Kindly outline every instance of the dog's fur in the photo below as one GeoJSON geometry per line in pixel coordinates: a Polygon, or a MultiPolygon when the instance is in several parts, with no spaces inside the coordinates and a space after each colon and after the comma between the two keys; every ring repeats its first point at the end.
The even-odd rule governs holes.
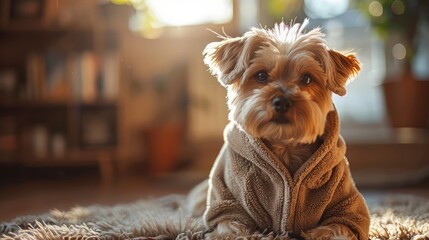
{"type": "MultiPolygon", "coordinates": [[[[360,64],[353,53],[343,54],[328,48],[321,30],[317,28],[306,33],[302,31],[308,23],[307,19],[303,24],[292,24],[288,25],[283,22],[275,25],[274,29],[254,28],[239,38],[222,37],[222,41],[210,43],[204,51],[204,61],[222,85],[226,87],[229,111],[229,120],[233,122],[244,131],[256,138],[260,138],[277,157],[280,158],[293,176],[300,167],[322,143],[320,137],[324,132],[327,114],[334,108],[331,98],[333,93],[343,96],[346,92],[346,82],[360,71],[360,64]],[[280,97],[280,103],[273,100],[280,97]]],[[[353,232],[343,225],[335,225],[321,226],[302,234],[307,239],[355,239],[353,232]]],[[[211,236],[218,236],[228,232],[245,233],[246,227],[237,222],[220,223],[211,236]]]]}

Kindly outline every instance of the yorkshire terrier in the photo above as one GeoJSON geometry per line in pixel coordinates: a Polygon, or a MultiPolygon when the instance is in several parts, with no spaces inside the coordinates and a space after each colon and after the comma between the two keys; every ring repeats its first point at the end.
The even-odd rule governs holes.
{"type": "Polygon", "coordinates": [[[365,201],[354,185],[345,156],[345,142],[339,134],[339,125],[337,113],[332,101],[332,93],[342,96],[346,94],[346,83],[360,71],[360,64],[353,53],[340,53],[327,47],[322,31],[318,28],[305,32],[308,19],[301,24],[280,22],[273,29],[253,28],[240,37],[222,37],[221,41],[210,43],[204,50],[204,61],[226,90],[230,124],[226,127],[224,135],[225,143],[211,171],[207,187],[202,191],[206,196],[203,217],[210,232],[207,236],[211,239],[227,239],[261,232],[288,233],[290,238],[315,239],[368,239],[369,216],[365,201]]]}

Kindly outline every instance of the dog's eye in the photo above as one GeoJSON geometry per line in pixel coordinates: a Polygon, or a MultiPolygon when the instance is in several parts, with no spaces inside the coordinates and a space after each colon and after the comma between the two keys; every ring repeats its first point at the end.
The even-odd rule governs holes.
{"type": "Polygon", "coordinates": [[[254,77],[257,82],[261,83],[265,83],[269,80],[269,76],[268,72],[263,70],[264,71],[260,71],[256,73],[254,77]]]}
{"type": "Polygon", "coordinates": [[[300,80],[303,85],[309,85],[313,80],[311,76],[312,75],[306,74],[304,74],[301,78],[300,80]]]}

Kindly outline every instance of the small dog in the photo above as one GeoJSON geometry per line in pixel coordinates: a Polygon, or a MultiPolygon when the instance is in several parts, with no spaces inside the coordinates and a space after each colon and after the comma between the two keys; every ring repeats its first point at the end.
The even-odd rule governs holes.
{"type": "Polygon", "coordinates": [[[306,239],[368,239],[369,223],[369,215],[364,199],[354,186],[345,156],[345,144],[339,133],[339,123],[337,113],[332,102],[332,93],[342,96],[346,94],[346,82],[360,71],[360,64],[353,53],[344,54],[327,48],[322,31],[317,28],[305,33],[304,29],[308,23],[308,19],[301,24],[276,24],[273,29],[254,28],[239,38],[223,37],[221,41],[210,43],[204,51],[204,61],[227,91],[230,124],[226,128],[224,133],[225,143],[211,171],[207,187],[199,187],[201,194],[206,194],[205,203],[204,220],[210,232],[207,236],[212,239],[223,239],[261,232],[287,233],[306,239]]]}

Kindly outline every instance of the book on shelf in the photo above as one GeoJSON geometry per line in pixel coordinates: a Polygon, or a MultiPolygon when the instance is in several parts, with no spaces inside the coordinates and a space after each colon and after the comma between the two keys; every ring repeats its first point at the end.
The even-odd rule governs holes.
{"type": "Polygon", "coordinates": [[[119,81],[119,58],[116,51],[108,51],[104,56],[102,63],[102,75],[103,83],[101,91],[103,95],[102,94],[103,99],[110,100],[115,100],[117,96],[119,85],[118,87],[119,81]]]}
{"type": "Polygon", "coordinates": [[[67,55],[63,53],[57,52],[49,52],[44,55],[45,70],[44,99],[52,100],[57,101],[66,101],[69,97],[69,84],[67,68],[67,55]]]}
{"type": "Polygon", "coordinates": [[[39,53],[32,53],[27,56],[26,66],[27,92],[27,98],[30,100],[40,100],[44,95],[45,84],[44,77],[45,79],[44,71],[45,67],[44,66],[44,61],[43,56],[39,53]]]}
{"type": "Polygon", "coordinates": [[[28,56],[26,64],[27,86],[27,98],[30,100],[45,101],[66,101],[69,97],[69,75],[67,69],[67,54],[59,52],[48,52],[43,54],[39,53],[33,53],[28,56]]]}
{"type": "Polygon", "coordinates": [[[90,51],[85,51],[80,54],[80,58],[78,64],[81,64],[80,71],[81,69],[80,75],[80,86],[81,100],[84,102],[92,102],[96,100],[98,96],[97,82],[99,74],[99,66],[97,57],[94,52],[90,51]]]}
{"type": "Polygon", "coordinates": [[[102,59],[93,51],[86,50],[81,52],[65,53],[61,52],[33,53],[28,56],[26,64],[27,82],[27,96],[29,100],[67,101],[71,97],[74,101],[89,102],[93,102],[99,100],[112,100],[116,99],[118,86],[119,70],[119,63],[117,54],[114,52],[107,52],[102,59]]]}
{"type": "Polygon", "coordinates": [[[93,52],[91,51],[85,51],[79,54],[77,62],[78,65],[76,77],[77,77],[75,84],[77,84],[77,95],[80,96],[80,100],[84,102],[93,102],[97,100],[115,100],[117,96],[119,73],[119,61],[116,52],[108,52],[101,57],[93,52]]]}

